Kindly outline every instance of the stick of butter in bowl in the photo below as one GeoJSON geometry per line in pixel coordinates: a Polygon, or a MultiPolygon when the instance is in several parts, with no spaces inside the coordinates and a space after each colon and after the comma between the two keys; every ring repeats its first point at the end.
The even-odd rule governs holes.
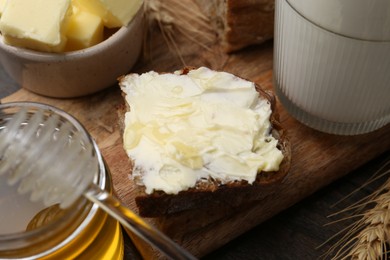
{"type": "Polygon", "coordinates": [[[71,4],[69,0],[56,0],[44,1],[40,0],[36,1],[14,0],[6,2],[0,21],[0,30],[4,38],[4,42],[11,45],[24,47],[42,51],[54,52],[58,52],[64,49],[66,42],[65,34],[67,22],[72,13],[71,4]]]}
{"type": "Polygon", "coordinates": [[[54,97],[72,97],[81,96],[93,93],[115,84],[118,77],[130,71],[138,58],[142,47],[143,23],[143,0],[36,0],[32,1],[18,0],[7,1],[0,0],[1,15],[0,20],[0,54],[1,62],[6,72],[22,87],[39,94],[54,97]]]}
{"type": "Polygon", "coordinates": [[[73,0],[73,4],[78,7],[82,10],[92,13],[99,16],[103,21],[105,26],[109,28],[113,28],[123,26],[129,23],[129,22],[139,8],[140,6],[140,1],[118,0],[73,0]]]}

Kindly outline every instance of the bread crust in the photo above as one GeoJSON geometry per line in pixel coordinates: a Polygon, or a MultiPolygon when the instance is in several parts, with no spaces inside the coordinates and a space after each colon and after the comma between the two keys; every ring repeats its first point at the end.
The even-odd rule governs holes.
{"type": "Polygon", "coordinates": [[[216,31],[222,48],[226,53],[234,52],[250,45],[259,44],[273,38],[274,30],[274,10],[275,0],[195,0],[200,8],[208,17],[214,30],[216,31]]]}
{"type": "MultiPolygon", "coordinates": [[[[182,191],[177,194],[167,194],[162,191],[155,191],[151,194],[146,194],[143,186],[136,185],[137,193],[135,199],[136,204],[142,217],[157,217],[164,216],[190,210],[223,206],[228,208],[237,207],[252,201],[260,200],[263,196],[264,191],[275,188],[285,177],[290,169],[291,161],[291,147],[285,131],[280,125],[278,115],[275,109],[275,104],[276,100],[272,92],[263,90],[260,86],[256,85],[256,89],[259,94],[259,98],[265,98],[270,102],[272,111],[270,118],[272,129],[272,134],[278,141],[278,148],[282,151],[284,158],[277,172],[259,172],[254,183],[250,184],[246,181],[236,181],[224,184],[214,180],[210,180],[206,182],[198,182],[196,186],[185,191],[182,191]]],[[[119,123],[123,134],[124,126],[124,114],[131,108],[124,104],[118,111],[119,115],[119,123]]],[[[187,74],[192,68],[187,67],[182,70],[182,74],[187,74]]]]}

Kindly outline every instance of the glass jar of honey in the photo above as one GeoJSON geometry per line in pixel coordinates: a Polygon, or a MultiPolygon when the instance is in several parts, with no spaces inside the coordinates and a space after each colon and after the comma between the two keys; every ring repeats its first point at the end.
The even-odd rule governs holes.
{"type": "MultiPolygon", "coordinates": [[[[7,173],[0,177],[0,259],[119,259],[123,259],[124,245],[122,232],[119,223],[114,219],[110,217],[101,209],[83,197],[80,198],[68,208],[64,209],[55,204],[48,207],[38,202],[32,202],[28,194],[22,195],[17,192],[17,185],[11,186],[7,184],[7,173]]],[[[110,172],[102,157],[96,144],[81,124],[70,115],[59,109],[42,104],[27,102],[0,104],[0,131],[2,131],[7,123],[17,111],[23,107],[27,108],[29,113],[33,114],[34,110],[43,109],[49,114],[58,114],[63,121],[69,121],[76,130],[81,133],[83,142],[89,142],[93,145],[98,162],[98,170],[94,174],[93,182],[102,189],[112,192],[112,182],[110,172]]],[[[22,122],[21,127],[26,123],[22,122]]]]}

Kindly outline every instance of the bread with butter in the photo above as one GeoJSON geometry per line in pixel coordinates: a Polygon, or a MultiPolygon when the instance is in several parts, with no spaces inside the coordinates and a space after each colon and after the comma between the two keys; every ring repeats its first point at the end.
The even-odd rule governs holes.
{"type": "MultiPolygon", "coordinates": [[[[201,132],[198,139],[191,137],[199,133],[190,128],[182,130],[182,126],[167,126],[165,120],[169,117],[174,118],[179,113],[186,113],[199,115],[198,111],[189,113],[187,109],[194,101],[183,103],[178,99],[172,99],[156,90],[146,88],[144,84],[154,85],[150,82],[154,76],[163,75],[152,71],[143,78],[142,75],[132,74],[121,77],[119,82],[125,102],[119,113],[125,149],[133,164],[133,171],[131,175],[137,188],[137,193],[135,200],[141,216],[146,217],[160,217],[187,211],[223,207],[234,208],[263,198],[262,191],[274,188],[287,174],[290,167],[291,156],[290,145],[284,131],[279,123],[275,109],[275,100],[272,93],[263,90],[255,84],[225,72],[216,72],[206,68],[191,69],[186,68],[174,73],[166,73],[158,84],[154,84],[155,88],[170,88],[173,96],[178,92],[187,92],[186,97],[194,95],[191,91],[197,91],[197,85],[192,90],[184,84],[180,86],[173,79],[177,77],[188,80],[189,75],[198,74],[189,79],[188,84],[195,80],[207,90],[203,99],[214,104],[216,98],[225,94],[223,87],[212,91],[210,79],[222,75],[227,78],[219,78],[217,84],[223,86],[236,85],[244,91],[253,91],[247,87],[249,83],[257,91],[255,96],[256,104],[248,104],[252,107],[260,103],[269,105],[270,112],[266,119],[256,115],[252,117],[253,111],[245,110],[251,117],[263,121],[269,120],[265,135],[258,137],[266,143],[274,141],[276,152],[275,156],[279,157],[276,168],[267,168],[267,161],[255,165],[263,170],[256,170],[254,177],[246,177],[247,173],[230,173],[227,164],[217,166],[223,168],[223,178],[216,175],[202,175],[213,168],[213,162],[209,158],[218,153],[218,157],[226,152],[214,152],[216,148],[204,147],[208,152],[199,159],[198,153],[193,153],[193,149],[203,150],[195,143],[194,148],[178,140],[203,141],[205,132],[201,132]],[[177,173],[165,172],[169,170],[177,171],[177,168],[184,169],[180,174],[198,173],[199,168],[202,173],[193,182],[193,186],[184,185],[182,190],[164,190],[157,185],[161,178],[182,178],[177,173]],[[157,128],[149,129],[140,123],[128,118],[151,117],[150,113],[158,114],[170,104],[163,103],[158,105],[158,98],[170,102],[177,102],[176,108],[162,119],[157,128]],[[147,143],[162,142],[167,145],[168,153],[174,151],[174,158],[163,159],[170,162],[169,166],[164,168],[164,176],[155,176],[151,173],[158,168],[160,173],[163,167],[152,164],[160,164],[158,151],[161,148],[140,145],[142,137],[147,143]],[[153,93],[153,99],[143,99],[141,97],[143,92],[153,93]],[[147,187],[144,179],[151,178],[152,189],[147,187]],[[146,151],[147,156],[136,158],[142,151],[146,151]],[[126,130],[130,123],[134,127],[130,130],[126,130]],[[172,138],[165,141],[165,135],[172,138]],[[204,164],[200,166],[196,163],[200,161],[204,164]],[[137,99],[131,97],[137,95],[137,99]]],[[[223,146],[225,141],[228,150],[234,147],[242,148],[240,143],[245,143],[246,132],[242,137],[231,135],[229,131],[215,132],[211,133],[214,137],[220,135],[222,142],[216,141],[216,146],[223,146]]],[[[224,111],[215,110],[208,114],[213,125],[204,124],[201,117],[192,118],[190,123],[204,125],[208,128],[219,128],[218,116],[222,116],[227,110],[234,114],[234,109],[240,108],[227,109],[218,107],[224,111]]],[[[233,89],[227,96],[228,102],[248,103],[245,99],[235,101],[243,97],[234,92],[238,89],[233,89]]],[[[244,158],[258,162],[260,155],[253,154],[254,147],[240,154],[245,154],[244,158]]],[[[243,161],[242,157],[231,163],[230,156],[226,162],[236,167],[236,161],[243,161]]],[[[208,106],[203,104],[202,109],[208,111],[208,106]]],[[[179,119],[181,125],[186,119],[179,119]]],[[[259,123],[255,121],[254,125],[256,129],[259,123]]],[[[241,121],[237,116],[234,120],[241,121]]],[[[244,117],[246,114],[236,114],[244,117]]],[[[156,125],[154,121],[148,124],[156,125]]],[[[248,164],[252,166],[248,161],[243,163],[248,164]]],[[[230,107],[229,103],[223,105],[230,107]]]]}

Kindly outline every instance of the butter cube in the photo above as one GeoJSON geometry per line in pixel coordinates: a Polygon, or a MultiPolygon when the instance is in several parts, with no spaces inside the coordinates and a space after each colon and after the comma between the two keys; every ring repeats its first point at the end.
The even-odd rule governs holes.
{"type": "Polygon", "coordinates": [[[68,17],[72,14],[71,0],[36,0],[32,1],[20,0],[11,0],[6,4],[0,19],[0,30],[6,43],[13,45],[32,49],[40,51],[53,52],[60,52],[64,49],[66,41],[64,34],[68,17]]]}
{"type": "Polygon", "coordinates": [[[106,27],[111,28],[126,26],[132,19],[142,5],[143,1],[141,0],[73,0],[73,4],[82,10],[88,12],[90,12],[101,17],[106,27]]]}
{"type": "Polygon", "coordinates": [[[0,17],[2,13],[6,4],[7,0],[0,0],[0,17]]]}
{"type": "Polygon", "coordinates": [[[90,13],[79,10],[74,10],[72,15],[69,21],[67,31],[66,30],[67,43],[64,51],[73,51],[82,49],[87,48],[96,44],[103,41],[103,34],[104,28],[102,20],[100,17],[90,13]]]}

